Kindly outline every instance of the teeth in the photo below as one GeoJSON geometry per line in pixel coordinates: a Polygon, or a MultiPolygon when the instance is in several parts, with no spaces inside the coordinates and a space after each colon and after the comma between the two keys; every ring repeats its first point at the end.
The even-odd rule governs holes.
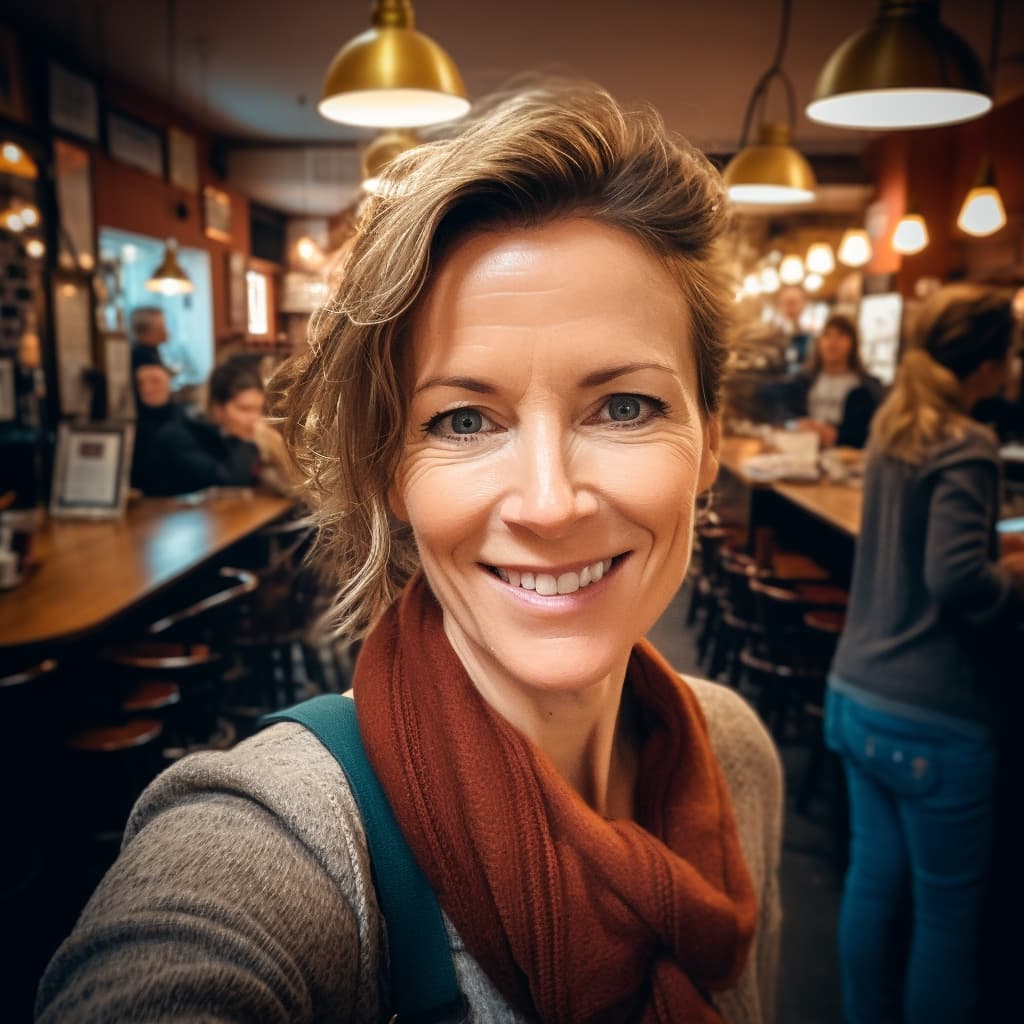
{"type": "Polygon", "coordinates": [[[519,572],[515,570],[495,569],[498,576],[505,582],[513,586],[535,591],[542,596],[549,596],[571,594],[601,579],[611,566],[611,559],[606,559],[584,567],[580,572],[567,572],[556,576],[544,573],[519,572]]]}

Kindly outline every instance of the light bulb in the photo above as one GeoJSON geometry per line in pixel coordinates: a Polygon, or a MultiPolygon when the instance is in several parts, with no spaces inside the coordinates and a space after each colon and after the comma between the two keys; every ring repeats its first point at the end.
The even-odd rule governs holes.
{"type": "Polygon", "coordinates": [[[790,254],[785,256],[780,265],[779,270],[779,276],[782,283],[789,285],[795,285],[800,283],[804,277],[804,267],[803,262],[800,257],[794,254],[790,254]]]}
{"type": "Polygon", "coordinates": [[[762,288],[760,277],[755,273],[750,273],[745,276],[743,282],[743,289],[745,293],[751,296],[760,295],[762,288]]]}
{"type": "Polygon", "coordinates": [[[810,293],[815,293],[821,288],[824,282],[822,276],[815,272],[810,272],[805,278],[803,282],[803,286],[806,291],[810,293]]]}
{"type": "Polygon", "coordinates": [[[2,149],[2,155],[5,160],[12,164],[18,163],[22,156],[22,151],[19,146],[11,142],[4,142],[2,149]]]}
{"type": "Polygon", "coordinates": [[[760,280],[761,292],[765,294],[772,294],[778,291],[780,287],[780,277],[778,271],[773,267],[769,266],[762,269],[760,273],[760,280]]]}
{"type": "Polygon", "coordinates": [[[957,226],[967,234],[978,237],[984,237],[999,231],[1007,222],[1004,206],[998,189],[990,186],[974,187],[968,192],[957,218],[957,226]]]}
{"type": "Polygon", "coordinates": [[[41,240],[35,238],[28,240],[25,244],[25,251],[30,257],[39,258],[45,254],[45,245],[41,240]]]}
{"type": "Polygon", "coordinates": [[[835,260],[832,248],[828,243],[819,242],[811,245],[806,253],[805,264],[808,271],[820,275],[827,275],[835,269],[835,260]]]}
{"type": "Polygon", "coordinates": [[[922,216],[918,214],[906,214],[900,219],[893,236],[893,248],[896,252],[906,255],[913,255],[923,250],[930,243],[926,224],[922,216]]]}
{"type": "Polygon", "coordinates": [[[300,259],[306,262],[313,260],[319,255],[319,248],[314,240],[308,236],[303,236],[296,242],[296,252],[300,259]]]}
{"type": "Polygon", "coordinates": [[[837,256],[840,263],[852,267],[860,267],[864,265],[872,258],[872,247],[866,231],[862,229],[848,229],[843,235],[837,256]]]}

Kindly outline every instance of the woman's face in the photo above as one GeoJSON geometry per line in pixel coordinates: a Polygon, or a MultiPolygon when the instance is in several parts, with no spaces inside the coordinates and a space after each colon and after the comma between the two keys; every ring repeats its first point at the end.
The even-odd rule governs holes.
{"type": "Polygon", "coordinates": [[[847,332],[836,326],[830,326],[823,331],[818,340],[818,349],[823,369],[828,373],[847,372],[850,367],[853,345],[853,340],[847,332]]]}
{"type": "Polygon", "coordinates": [[[446,633],[477,685],[549,690],[575,690],[623,674],[630,648],[661,614],[683,580],[690,554],[695,499],[716,473],[717,424],[703,419],[684,303],[670,273],[630,235],[592,221],[572,218],[539,228],[502,230],[478,235],[459,244],[442,264],[412,328],[409,423],[405,448],[390,496],[394,513],[411,524],[428,581],[444,609],[446,633]]]}
{"type": "Polygon", "coordinates": [[[256,426],[263,414],[264,392],[257,388],[245,388],[225,403],[211,405],[211,418],[225,433],[244,440],[253,440],[256,426]]]}

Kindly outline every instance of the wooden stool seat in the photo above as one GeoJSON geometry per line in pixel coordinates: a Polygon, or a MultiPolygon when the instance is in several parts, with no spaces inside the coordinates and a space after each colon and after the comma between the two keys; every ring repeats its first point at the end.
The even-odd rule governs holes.
{"type": "Polygon", "coordinates": [[[802,602],[808,605],[824,606],[839,609],[845,609],[848,603],[849,594],[847,590],[833,584],[796,581],[788,588],[796,593],[802,602]]]}
{"type": "Polygon", "coordinates": [[[134,714],[149,711],[159,711],[179,703],[181,698],[180,688],[174,682],[153,680],[143,682],[135,686],[122,698],[121,708],[125,713],[134,714]]]}
{"type": "Polygon", "coordinates": [[[162,734],[163,728],[161,723],[155,719],[139,718],[124,723],[103,725],[85,728],[68,736],[64,743],[72,750],[91,753],[109,753],[139,748],[155,740],[162,734]]]}
{"type": "Polygon", "coordinates": [[[838,609],[820,608],[807,611],[804,615],[803,620],[806,627],[815,631],[837,637],[841,634],[845,624],[846,612],[838,609]]]}
{"type": "Polygon", "coordinates": [[[813,559],[801,553],[776,550],[771,556],[770,561],[766,567],[775,579],[787,581],[826,582],[831,578],[828,571],[813,559]]]}
{"type": "Polygon", "coordinates": [[[146,671],[179,671],[215,664],[222,656],[205,643],[185,644],[178,642],[147,640],[121,647],[105,649],[102,654],[104,660],[123,667],[146,671]]]}

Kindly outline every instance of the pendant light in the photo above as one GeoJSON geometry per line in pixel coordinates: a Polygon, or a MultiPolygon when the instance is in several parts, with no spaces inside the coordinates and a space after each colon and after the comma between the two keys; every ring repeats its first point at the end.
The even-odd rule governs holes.
{"type": "Polygon", "coordinates": [[[892,246],[895,252],[905,255],[913,255],[922,251],[930,242],[926,223],[920,214],[908,211],[899,221],[893,235],[892,246]]]}
{"type": "Polygon", "coordinates": [[[787,254],[780,263],[779,270],[779,276],[781,283],[788,285],[795,285],[799,284],[803,281],[805,274],[805,270],[803,262],[797,254],[787,254]]]}
{"type": "Polygon", "coordinates": [[[986,157],[980,166],[974,184],[965,197],[957,218],[957,225],[964,233],[977,237],[985,237],[999,231],[1007,222],[1005,210],[1001,196],[996,185],[994,171],[990,158],[986,157]]]}
{"type": "Polygon", "coordinates": [[[38,168],[22,147],[10,140],[4,140],[0,145],[0,173],[31,180],[38,176],[38,168]]]}
{"type": "Polygon", "coordinates": [[[413,130],[395,129],[381,133],[367,145],[363,152],[361,161],[362,173],[362,188],[369,193],[376,194],[380,189],[382,173],[389,163],[400,154],[420,144],[421,140],[413,130]]]}
{"type": "Polygon", "coordinates": [[[831,245],[825,242],[811,244],[805,258],[805,265],[808,271],[825,277],[835,269],[835,258],[831,245]]]}
{"type": "Polygon", "coordinates": [[[992,106],[982,66],[969,46],[939,20],[937,0],[883,0],[872,24],[844,41],[828,59],[820,73],[806,115],[812,121],[844,128],[871,129],[915,128],[959,123],[983,116],[992,106]]]}
{"type": "Polygon", "coordinates": [[[872,247],[869,237],[864,229],[848,229],[842,237],[837,254],[838,261],[844,265],[854,268],[859,268],[868,263],[872,256],[872,247]]]}
{"type": "Polygon", "coordinates": [[[819,273],[811,272],[806,277],[803,282],[804,291],[813,294],[819,291],[823,285],[824,279],[819,273]]]}
{"type": "Polygon", "coordinates": [[[194,286],[190,279],[180,265],[177,258],[178,242],[170,237],[166,242],[163,259],[153,274],[145,283],[145,288],[150,291],[170,296],[188,293],[194,291],[194,286]]]}
{"type": "Polygon", "coordinates": [[[781,67],[787,41],[790,18],[791,0],[782,0],[782,16],[779,38],[773,62],[756,83],[745,113],[738,153],[725,168],[723,176],[731,200],[738,203],[781,205],[808,203],[813,200],[816,180],[809,163],[790,143],[796,112],[793,85],[781,67]],[[756,144],[748,145],[751,122],[755,113],[763,106],[768,87],[775,78],[784,86],[787,95],[789,119],[787,123],[760,122],[756,144]]]}
{"type": "Polygon", "coordinates": [[[427,36],[415,30],[415,16],[410,0],[376,0],[371,16],[371,28],[350,41],[337,52],[326,74],[318,110],[326,119],[353,125],[385,128],[422,126],[452,120],[465,114],[470,106],[461,76],[455,64],[444,50],[427,36]]]}

